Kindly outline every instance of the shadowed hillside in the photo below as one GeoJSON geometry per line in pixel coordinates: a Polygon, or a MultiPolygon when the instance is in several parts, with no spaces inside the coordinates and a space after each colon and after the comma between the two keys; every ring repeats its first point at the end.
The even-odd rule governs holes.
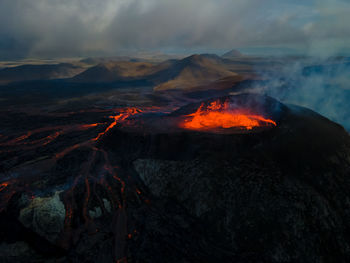
{"type": "Polygon", "coordinates": [[[171,66],[158,74],[155,78],[157,85],[154,90],[182,89],[186,89],[190,87],[194,87],[203,85],[216,80],[228,77],[233,77],[237,76],[237,73],[231,71],[226,68],[224,64],[219,57],[215,56],[201,55],[194,55],[181,60],[176,62],[171,66]]]}
{"type": "Polygon", "coordinates": [[[133,79],[142,78],[145,76],[149,75],[153,68],[153,64],[144,62],[115,61],[111,62],[101,63],[96,66],[90,68],[78,75],[73,78],[74,81],[89,82],[111,82],[125,80],[129,80],[133,79]]]}
{"type": "MultiPolygon", "coordinates": [[[[154,84],[155,91],[177,89],[183,90],[195,88],[206,85],[209,83],[223,79],[230,80],[234,83],[242,79],[234,70],[238,67],[233,65],[229,60],[223,59],[216,55],[206,54],[201,55],[193,55],[180,60],[172,59],[157,64],[145,62],[116,61],[112,62],[102,63],[89,69],[73,78],[73,81],[82,82],[112,82],[134,80],[146,80],[154,84]]],[[[243,68],[248,68],[244,64],[243,68]]]]}
{"type": "Polygon", "coordinates": [[[0,84],[6,84],[12,82],[24,81],[35,80],[43,80],[65,78],[70,78],[83,71],[83,68],[78,66],[67,63],[59,63],[61,64],[56,64],[48,65],[50,64],[38,65],[25,65],[0,69],[0,84]]]}

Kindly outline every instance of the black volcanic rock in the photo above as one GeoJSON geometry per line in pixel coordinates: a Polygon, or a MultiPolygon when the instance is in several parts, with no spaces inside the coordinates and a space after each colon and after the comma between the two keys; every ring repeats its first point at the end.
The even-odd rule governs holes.
{"type": "MultiPolygon", "coordinates": [[[[214,100],[227,101],[239,107],[247,107],[274,120],[277,125],[247,131],[240,129],[214,130],[210,132],[188,131],[178,126],[184,116],[195,111],[200,104],[190,104],[169,114],[159,112],[133,116],[112,128],[92,148],[86,143],[54,162],[46,157],[38,162],[31,163],[23,152],[18,157],[24,160],[20,168],[10,171],[19,182],[17,188],[11,185],[0,188],[0,197],[8,198],[7,206],[0,206],[0,262],[123,262],[168,262],[172,263],[205,262],[349,262],[350,256],[350,136],[341,126],[308,109],[290,105],[285,105],[269,97],[250,94],[227,96],[214,100]]],[[[45,148],[45,156],[67,146],[76,145],[82,136],[86,142],[94,132],[78,131],[45,148]]],[[[210,99],[203,104],[209,105],[214,99],[210,99]]]]}
{"type": "Polygon", "coordinates": [[[262,131],[238,134],[217,134],[182,131],[146,134],[145,130],[135,131],[116,129],[105,138],[103,145],[118,156],[124,154],[124,165],[137,174],[148,193],[151,201],[148,208],[134,208],[130,210],[128,218],[141,229],[137,240],[129,245],[131,256],[135,261],[154,262],[348,262],[350,258],[350,207],[349,203],[350,171],[350,138],[342,127],[307,109],[294,106],[286,107],[282,105],[277,127],[262,131]]]}

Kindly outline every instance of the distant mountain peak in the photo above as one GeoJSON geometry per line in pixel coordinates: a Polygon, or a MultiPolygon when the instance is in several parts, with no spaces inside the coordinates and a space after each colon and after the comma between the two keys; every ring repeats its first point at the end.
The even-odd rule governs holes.
{"type": "Polygon", "coordinates": [[[234,58],[243,56],[243,54],[237,50],[233,49],[228,52],[222,55],[223,58],[234,58]]]}

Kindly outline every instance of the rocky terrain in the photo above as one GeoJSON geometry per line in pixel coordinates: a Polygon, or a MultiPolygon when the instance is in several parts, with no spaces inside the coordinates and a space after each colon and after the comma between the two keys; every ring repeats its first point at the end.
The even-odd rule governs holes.
{"type": "Polygon", "coordinates": [[[335,262],[348,262],[350,258],[350,207],[349,203],[350,141],[348,133],[339,125],[308,109],[281,103],[269,97],[254,95],[241,95],[222,98],[243,107],[248,107],[276,121],[277,126],[262,129],[217,131],[192,131],[181,128],[178,123],[198,108],[198,102],[175,110],[162,108],[126,109],[99,109],[42,115],[2,116],[4,125],[0,139],[1,202],[0,209],[0,262],[335,262]],[[23,125],[15,130],[12,122],[22,120],[23,125]]]}

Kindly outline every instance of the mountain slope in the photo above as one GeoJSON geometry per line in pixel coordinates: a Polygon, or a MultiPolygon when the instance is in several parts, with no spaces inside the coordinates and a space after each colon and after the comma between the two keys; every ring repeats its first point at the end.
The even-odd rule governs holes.
{"type": "Polygon", "coordinates": [[[180,60],[173,59],[162,62],[158,64],[154,64],[145,62],[129,62],[131,61],[102,63],[96,66],[90,68],[73,78],[74,81],[85,82],[109,82],[135,80],[145,80],[154,84],[154,89],[158,91],[162,90],[177,89],[183,90],[205,85],[224,78],[235,78],[239,75],[233,71],[229,61],[215,55],[207,54],[201,55],[193,55],[180,60]]]}
{"type": "Polygon", "coordinates": [[[243,55],[242,53],[237,50],[234,49],[222,55],[222,58],[229,59],[233,58],[242,57],[243,55]]]}
{"type": "Polygon", "coordinates": [[[143,78],[145,75],[149,75],[149,73],[153,68],[153,64],[144,62],[115,61],[113,62],[102,63],[96,66],[90,68],[78,75],[73,78],[74,81],[91,82],[111,82],[115,81],[136,79],[143,78]]]}
{"type": "Polygon", "coordinates": [[[59,64],[55,64],[33,65],[25,65],[14,67],[5,68],[0,70],[0,84],[5,84],[17,81],[42,80],[54,79],[61,78],[70,78],[83,71],[81,67],[67,63],[61,63],[59,64]]]}
{"type": "Polygon", "coordinates": [[[154,80],[156,84],[155,90],[180,89],[186,89],[207,84],[210,82],[220,79],[228,77],[234,77],[238,74],[227,69],[219,57],[214,56],[202,55],[194,55],[178,61],[166,69],[157,73],[154,77],[154,80]]]}

